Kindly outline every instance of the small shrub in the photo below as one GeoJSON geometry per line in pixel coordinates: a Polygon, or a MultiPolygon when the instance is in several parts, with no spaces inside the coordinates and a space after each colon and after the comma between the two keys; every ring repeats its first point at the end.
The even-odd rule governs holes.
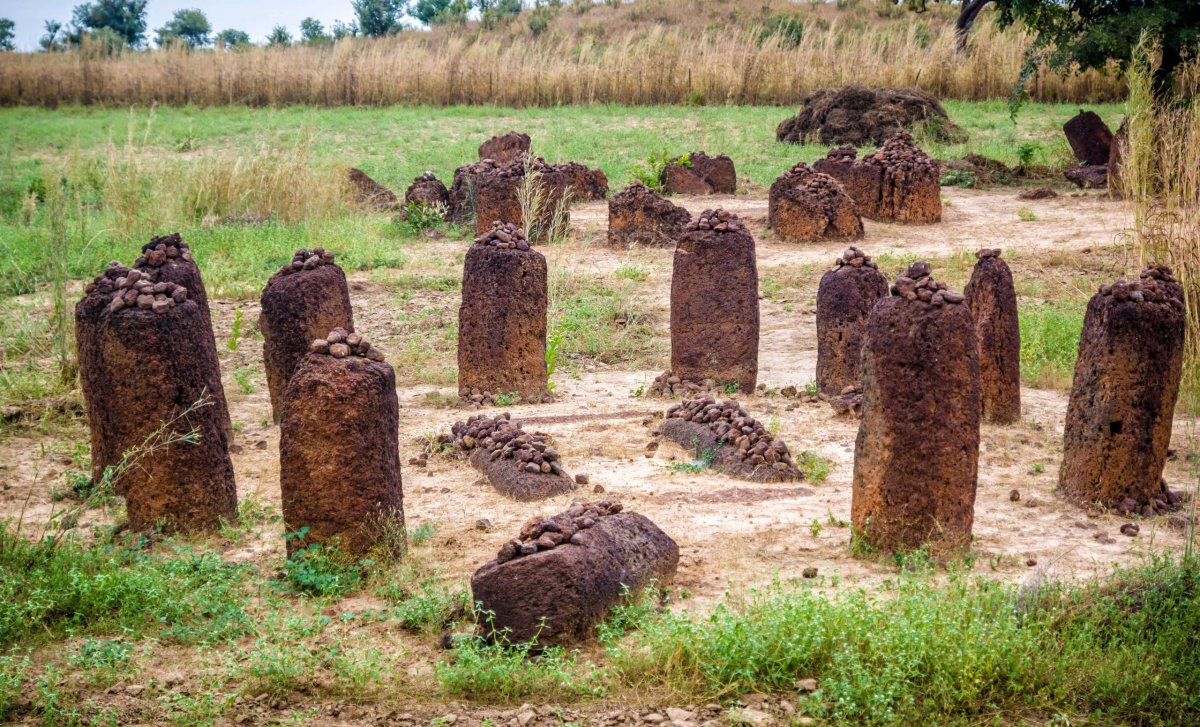
{"type": "MultiPolygon", "coordinates": [[[[359,564],[353,562],[335,547],[316,543],[310,543],[296,550],[288,557],[284,569],[286,583],[295,592],[323,597],[344,595],[359,588],[362,580],[362,571],[359,564]]],[[[284,539],[303,541],[309,527],[303,527],[299,531],[286,534],[284,539]]]]}
{"type": "Polygon", "coordinates": [[[808,481],[814,484],[819,484],[826,479],[833,465],[833,461],[814,452],[806,450],[792,456],[797,467],[808,481]]]}
{"type": "Polygon", "coordinates": [[[490,644],[477,636],[456,637],[454,653],[450,660],[438,662],[435,666],[435,676],[442,689],[449,695],[461,698],[507,702],[535,695],[542,699],[603,695],[604,688],[599,672],[594,667],[586,669],[579,663],[577,654],[558,647],[539,649],[534,642],[512,645],[501,640],[490,644]]]}

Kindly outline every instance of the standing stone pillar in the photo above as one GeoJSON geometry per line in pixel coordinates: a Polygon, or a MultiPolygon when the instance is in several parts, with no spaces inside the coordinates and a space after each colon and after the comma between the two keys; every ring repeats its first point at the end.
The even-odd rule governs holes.
{"type": "Polygon", "coordinates": [[[916,262],[894,283],[891,296],[878,302],[872,311],[862,352],[863,417],[856,441],[852,501],[852,520],[859,537],[872,546],[885,551],[912,550],[928,545],[938,553],[966,548],[970,540],[976,491],[980,425],[979,361],[972,315],[962,295],[931,279],[928,262],[916,262]]]}
{"type": "Polygon", "coordinates": [[[1100,288],[1087,305],[1064,431],[1064,455],[1058,486],[1067,499],[1085,508],[1097,504],[1127,513],[1150,515],[1176,507],[1180,499],[1173,493],[1168,493],[1162,479],[1181,376],[1185,330],[1185,313],[1182,290],[1167,267],[1153,266],[1143,271],[1139,281],[1120,280],[1100,288]]]}
{"type": "Polygon", "coordinates": [[[1016,295],[1011,270],[1001,258],[999,248],[979,250],[977,254],[978,261],[964,292],[975,322],[980,361],[980,375],[983,421],[996,424],[1011,424],[1020,421],[1020,338],[1016,295]]]}
{"type": "Polygon", "coordinates": [[[878,300],[888,295],[888,281],[868,256],[856,247],[850,247],[821,278],[816,299],[818,349],[816,371],[816,380],[819,392],[831,396],[841,395],[847,387],[859,387],[862,341],[872,309],[878,300]]]}
{"type": "Polygon", "coordinates": [[[278,423],[281,415],[283,394],[289,378],[301,359],[307,354],[310,342],[339,327],[353,333],[353,315],[344,272],[333,261],[333,255],[321,248],[297,250],[291,262],[283,266],[268,282],[261,296],[260,328],[263,335],[263,353],[274,422],[278,423]]]}
{"type": "Polygon", "coordinates": [[[404,547],[403,495],[398,447],[398,408],[394,371],[364,337],[340,328],[311,343],[310,353],[301,360],[288,383],[283,400],[280,449],[282,508],[287,533],[295,533],[307,528],[304,537],[287,539],[288,554],[312,542],[336,546],[344,553],[361,557],[378,544],[396,551],[404,547]]]}

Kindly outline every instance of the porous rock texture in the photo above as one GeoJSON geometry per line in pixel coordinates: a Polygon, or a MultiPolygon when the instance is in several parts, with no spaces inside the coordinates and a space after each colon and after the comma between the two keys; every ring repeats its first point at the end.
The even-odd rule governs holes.
{"type": "Polygon", "coordinates": [[[1185,315],[1182,290],[1167,267],[1152,265],[1135,281],[1119,280],[1103,287],[1091,298],[1085,315],[1064,431],[1064,454],[1058,487],[1068,500],[1084,507],[1100,504],[1127,513],[1153,514],[1178,506],[1178,496],[1167,491],[1161,476],[1170,440],[1173,415],[1181,377],[1185,328],[1185,315]]]}
{"type": "Polygon", "coordinates": [[[429,170],[416,177],[407,189],[405,195],[405,205],[422,204],[445,211],[449,206],[449,192],[445,185],[429,170]]]}
{"type": "Polygon", "coordinates": [[[125,495],[129,526],[137,532],[161,528],[188,531],[216,529],[222,520],[236,517],[236,492],[233,469],[228,450],[227,413],[215,403],[224,400],[215,346],[199,307],[184,287],[165,281],[154,282],[138,270],[115,265],[88,285],[85,297],[76,307],[78,349],[85,402],[91,431],[94,482],[100,480],[106,467],[119,465],[127,452],[132,458],[114,483],[118,494],[125,495]]]}
{"type": "Polygon", "coordinates": [[[677,240],[691,220],[691,215],[683,208],[675,205],[638,180],[608,200],[608,219],[607,240],[609,245],[615,247],[628,247],[634,244],[661,247],[674,247],[677,240]]]}
{"type": "Polygon", "coordinates": [[[463,422],[456,422],[451,429],[451,444],[460,451],[467,454],[472,465],[482,472],[497,491],[518,501],[533,501],[562,494],[575,489],[578,485],[563,468],[560,456],[546,435],[538,432],[526,433],[518,422],[513,422],[509,414],[505,412],[495,417],[476,415],[463,422]]]}
{"type": "Polygon", "coordinates": [[[855,159],[857,152],[852,146],[832,149],[826,157],[814,163],[813,168],[838,180],[855,203],[859,214],[872,219],[910,223],[927,223],[940,221],[942,212],[938,163],[917,147],[908,133],[901,130],[885,142],[881,149],[860,160],[855,159]]]}
{"type": "Polygon", "coordinates": [[[1093,112],[1082,110],[1064,124],[1063,131],[1077,160],[1083,165],[1098,165],[1107,164],[1113,140],[1113,134],[1101,118],[1093,112]]]}
{"type": "Polygon", "coordinates": [[[983,421],[995,424],[1011,424],[1020,421],[1020,342],[1017,301],[1011,270],[1000,257],[1001,251],[998,247],[977,251],[978,261],[964,290],[975,324],[980,363],[980,382],[983,421]]]}
{"type": "Polygon", "coordinates": [[[311,543],[334,545],[349,555],[364,555],[378,544],[396,550],[403,547],[404,522],[402,480],[398,446],[399,409],[393,369],[365,338],[340,328],[310,343],[310,353],[300,361],[285,390],[280,431],[280,484],[286,533],[298,533],[307,527],[303,538],[287,538],[288,554],[311,543]]]}
{"type": "Polygon", "coordinates": [[[531,136],[515,131],[511,131],[505,134],[492,137],[479,146],[478,153],[480,160],[490,159],[502,163],[521,159],[528,155],[531,149],[531,136]]]}
{"type": "Polygon", "coordinates": [[[693,195],[726,194],[734,194],[736,190],[736,174],[733,162],[728,156],[723,154],[711,157],[702,151],[688,153],[686,162],[677,160],[667,164],[662,171],[661,180],[664,190],[670,194],[693,195]]]}
{"type": "Polygon", "coordinates": [[[666,582],[676,573],[679,557],[678,545],[651,521],[639,513],[623,512],[620,503],[603,501],[595,503],[575,503],[565,512],[548,519],[535,518],[524,524],[518,538],[503,545],[497,558],[485,564],[471,577],[472,598],[482,606],[477,612],[490,614],[487,620],[478,624],[486,637],[518,644],[535,639],[540,647],[585,639],[607,611],[629,593],[636,593],[653,581],[666,582]]]}
{"type": "Polygon", "coordinates": [[[773,435],[756,419],[743,409],[737,401],[730,399],[720,402],[713,397],[701,397],[683,401],[670,407],[662,424],[661,434],[693,454],[700,461],[707,461],[711,468],[737,478],[757,482],[783,482],[804,479],[793,461],[787,445],[773,435]]]}
{"type": "Polygon", "coordinates": [[[291,262],[284,265],[270,278],[261,296],[260,329],[263,335],[263,355],[274,422],[280,422],[283,394],[292,373],[299,362],[309,351],[310,342],[339,327],[353,333],[353,316],[346,279],[343,270],[334,263],[334,256],[322,248],[297,250],[291,262]]]}
{"type": "Polygon", "coordinates": [[[865,145],[881,145],[898,131],[926,122],[928,130],[946,142],[961,140],[964,136],[950,120],[937,99],[926,91],[913,88],[867,88],[857,83],[835,89],[827,88],[813,90],[801,102],[799,114],[780,123],[776,131],[777,141],[801,144],[807,143],[865,145]]]}
{"type": "Polygon", "coordinates": [[[933,553],[957,551],[969,545],[976,492],[980,431],[979,361],[973,319],[964,297],[931,278],[928,262],[916,262],[893,284],[891,296],[880,301],[872,311],[862,352],[863,416],[856,441],[851,512],[854,526],[866,543],[882,551],[904,551],[929,545],[933,553]]]}
{"type": "Polygon", "coordinates": [[[549,165],[556,173],[565,176],[566,182],[570,188],[570,201],[594,201],[603,200],[607,197],[608,189],[608,182],[603,170],[590,168],[578,162],[573,161],[554,165],[549,165]]]}
{"type": "Polygon", "coordinates": [[[373,179],[364,172],[356,168],[351,168],[348,173],[348,178],[351,195],[355,203],[367,208],[378,211],[394,211],[400,207],[400,203],[396,194],[373,179]]]}
{"type": "Polygon", "coordinates": [[[758,281],[754,239],[736,215],[726,210],[705,210],[681,236],[674,255],[671,291],[671,369],[667,376],[677,376],[683,381],[700,381],[712,379],[722,386],[734,382],[743,393],[753,393],[757,381],[759,329],[758,281]]]}
{"type": "Polygon", "coordinates": [[[1063,172],[1064,177],[1080,188],[1087,189],[1105,189],[1108,185],[1108,168],[1106,164],[1087,165],[1068,167],[1063,172]]]}
{"type": "Polygon", "coordinates": [[[466,255],[462,286],[462,301],[459,313],[458,360],[459,396],[464,399],[487,392],[494,395],[515,393],[537,402],[547,391],[548,376],[545,357],[548,296],[546,259],[540,253],[532,249],[519,228],[510,224],[494,223],[487,232],[477,237],[466,255]]]}
{"type": "Polygon", "coordinates": [[[801,161],[779,176],[769,189],[768,225],[781,239],[789,241],[808,241],[854,237],[863,235],[863,226],[854,202],[834,178],[814,170],[801,161]]]}
{"type": "Polygon", "coordinates": [[[557,209],[569,204],[572,198],[571,179],[567,172],[538,158],[527,159],[487,167],[489,161],[480,162],[474,174],[474,201],[476,234],[486,233],[496,221],[510,223],[524,229],[530,240],[541,241],[550,233],[557,209]],[[534,191],[539,203],[537,219],[526,221],[523,216],[519,190],[529,174],[535,176],[534,191]]]}
{"type": "Polygon", "coordinates": [[[850,247],[820,279],[816,300],[817,354],[816,379],[819,393],[829,396],[844,394],[847,387],[858,387],[860,382],[860,364],[862,343],[872,309],[877,302],[888,295],[888,281],[869,257],[856,247],[850,247]]]}

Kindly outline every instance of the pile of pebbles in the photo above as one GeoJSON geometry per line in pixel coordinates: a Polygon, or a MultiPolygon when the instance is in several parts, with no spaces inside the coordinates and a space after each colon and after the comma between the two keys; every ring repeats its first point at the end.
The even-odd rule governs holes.
{"type": "Polygon", "coordinates": [[[497,247],[503,249],[515,249],[528,252],[531,248],[523,230],[515,224],[498,221],[494,221],[490,229],[474,238],[474,244],[497,247]]]}
{"type": "Polygon", "coordinates": [[[939,170],[938,163],[918,147],[908,132],[900,130],[890,137],[876,153],[865,156],[863,162],[870,165],[882,166],[894,176],[899,172],[910,178],[919,178],[926,175],[938,176],[939,170]]]}
{"type": "Polygon", "coordinates": [[[559,453],[551,446],[548,437],[540,433],[526,433],[519,424],[512,422],[509,413],[505,412],[495,417],[480,415],[472,416],[465,422],[456,422],[451,429],[454,444],[465,453],[480,447],[490,453],[490,460],[511,459],[520,464],[524,471],[531,474],[549,474],[564,476],[559,453]]]}
{"type": "Polygon", "coordinates": [[[720,232],[735,232],[745,230],[745,226],[735,214],[720,208],[704,211],[685,228],[690,231],[697,230],[712,230],[720,232]]]}
{"type": "Polygon", "coordinates": [[[834,262],[833,269],[837,270],[845,266],[858,267],[865,267],[877,269],[877,264],[865,253],[855,246],[849,246],[840,258],[834,262]]]}
{"type": "Polygon", "coordinates": [[[1115,508],[1119,514],[1128,516],[1135,515],[1140,515],[1146,518],[1151,518],[1159,515],[1177,511],[1181,508],[1185,501],[1183,494],[1169,490],[1165,479],[1160,479],[1160,492],[1156,494],[1150,503],[1141,506],[1136,499],[1131,497],[1125,499],[1115,508]]]}
{"type": "Polygon", "coordinates": [[[142,246],[142,255],[137,258],[134,264],[134,268],[160,267],[168,262],[175,260],[181,260],[185,262],[194,262],[189,247],[183,240],[178,232],[170,235],[152,237],[151,241],[142,246]]]}
{"type": "Polygon", "coordinates": [[[669,370],[655,378],[647,392],[649,396],[670,398],[677,397],[693,397],[709,392],[717,392],[719,387],[714,379],[708,378],[698,382],[690,380],[684,380],[669,370]]]}
{"type": "Polygon", "coordinates": [[[918,300],[936,307],[946,304],[958,305],[964,302],[965,298],[963,294],[949,290],[946,283],[934,280],[931,276],[932,268],[928,261],[918,261],[911,264],[904,275],[900,276],[891,287],[891,295],[900,296],[910,301],[918,300]]]}
{"type": "Polygon", "coordinates": [[[518,538],[507,542],[501,547],[497,555],[497,562],[502,563],[569,543],[578,545],[582,544],[580,532],[594,526],[601,518],[619,513],[624,509],[622,503],[605,500],[594,503],[574,503],[566,511],[550,518],[533,517],[523,525],[518,538]]]}
{"type": "Polygon", "coordinates": [[[683,401],[670,407],[667,411],[667,417],[680,419],[709,427],[719,437],[734,447],[734,458],[754,466],[767,464],[778,471],[786,471],[794,467],[789,450],[783,441],[774,437],[762,424],[752,417],[734,400],[726,400],[719,403],[712,396],[683,401]]]}
{"type": "Polygon", "coordinates": [[[829,150],[826,155],[825,159],[836,162],[851,163],[856,160],[858,151],[853,145],[843,145],[829,150]]]}
{"type": "Polygon", "coordinates": [[[298,249],[294,254],[292,261],[280,267],[279,274],[286,275],[306,270],[312,270],[323,265],[334,265],[334,255],[323,248],[318,247],[313,249],[298,249]]]}
{"type": "Polygon", "coordinates": [[[340,327],[332,330],[325,338],[313,340],[309,346],[309,352],[331,356],[335,358],[345,358],[349,356],[357,356],[381,363],[385,360],[384,354],[378,349],[373,347],[365,337],[357,333],[351,333],[340,327]]]}
{"type": "Polygon", "coordinates": [[[860,386],[848,385],[842,389],[841,395],[828,397],[828,401],[836,415],[847,415],[853,418],[862,418],[862,412],[864,395],[860,386]]]}
{"type": "Polygon", "coordinates": [[[1174,307],[1183,308],[1183,301],[1179,298],[1177,284],[1170,268],[1162,265],[1152,264],[1140,273],[1139,280],[1131,281],[1120,279],[1111,284],[1100,285],[1099,295],[1113,297],[1116,301],[1155,302],[1166,303],[1174,307]]]}
{"type": "Polygon", "coordinates": [[[94,279],[85,289],[88,294],[98,293],[113,296],[108,309],[113,313],[126,308],[137,308],[163,314],[187,300],[190,294],[186,287],[169,282],[156,282],[156,271],[150,270],[129,269],[114,261],[104,273],[94,279]]]}

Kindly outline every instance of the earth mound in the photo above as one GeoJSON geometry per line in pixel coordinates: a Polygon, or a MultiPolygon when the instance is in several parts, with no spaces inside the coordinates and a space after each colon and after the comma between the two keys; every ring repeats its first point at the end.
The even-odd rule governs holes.
{"type": "Polygon", "coordinates": [[[965,140],[965,134],[951,121],[938,100],[928,92],[914,88],[868,88],[856,83],[839,88],[815,89],[802,100],[802,107],[797,115],[785,120],[776,128],[777,141],[800,144],[806,143],[868,145],[881,145],[897,131],[923,125],[937,141],[950,142],[965,140]]]}

